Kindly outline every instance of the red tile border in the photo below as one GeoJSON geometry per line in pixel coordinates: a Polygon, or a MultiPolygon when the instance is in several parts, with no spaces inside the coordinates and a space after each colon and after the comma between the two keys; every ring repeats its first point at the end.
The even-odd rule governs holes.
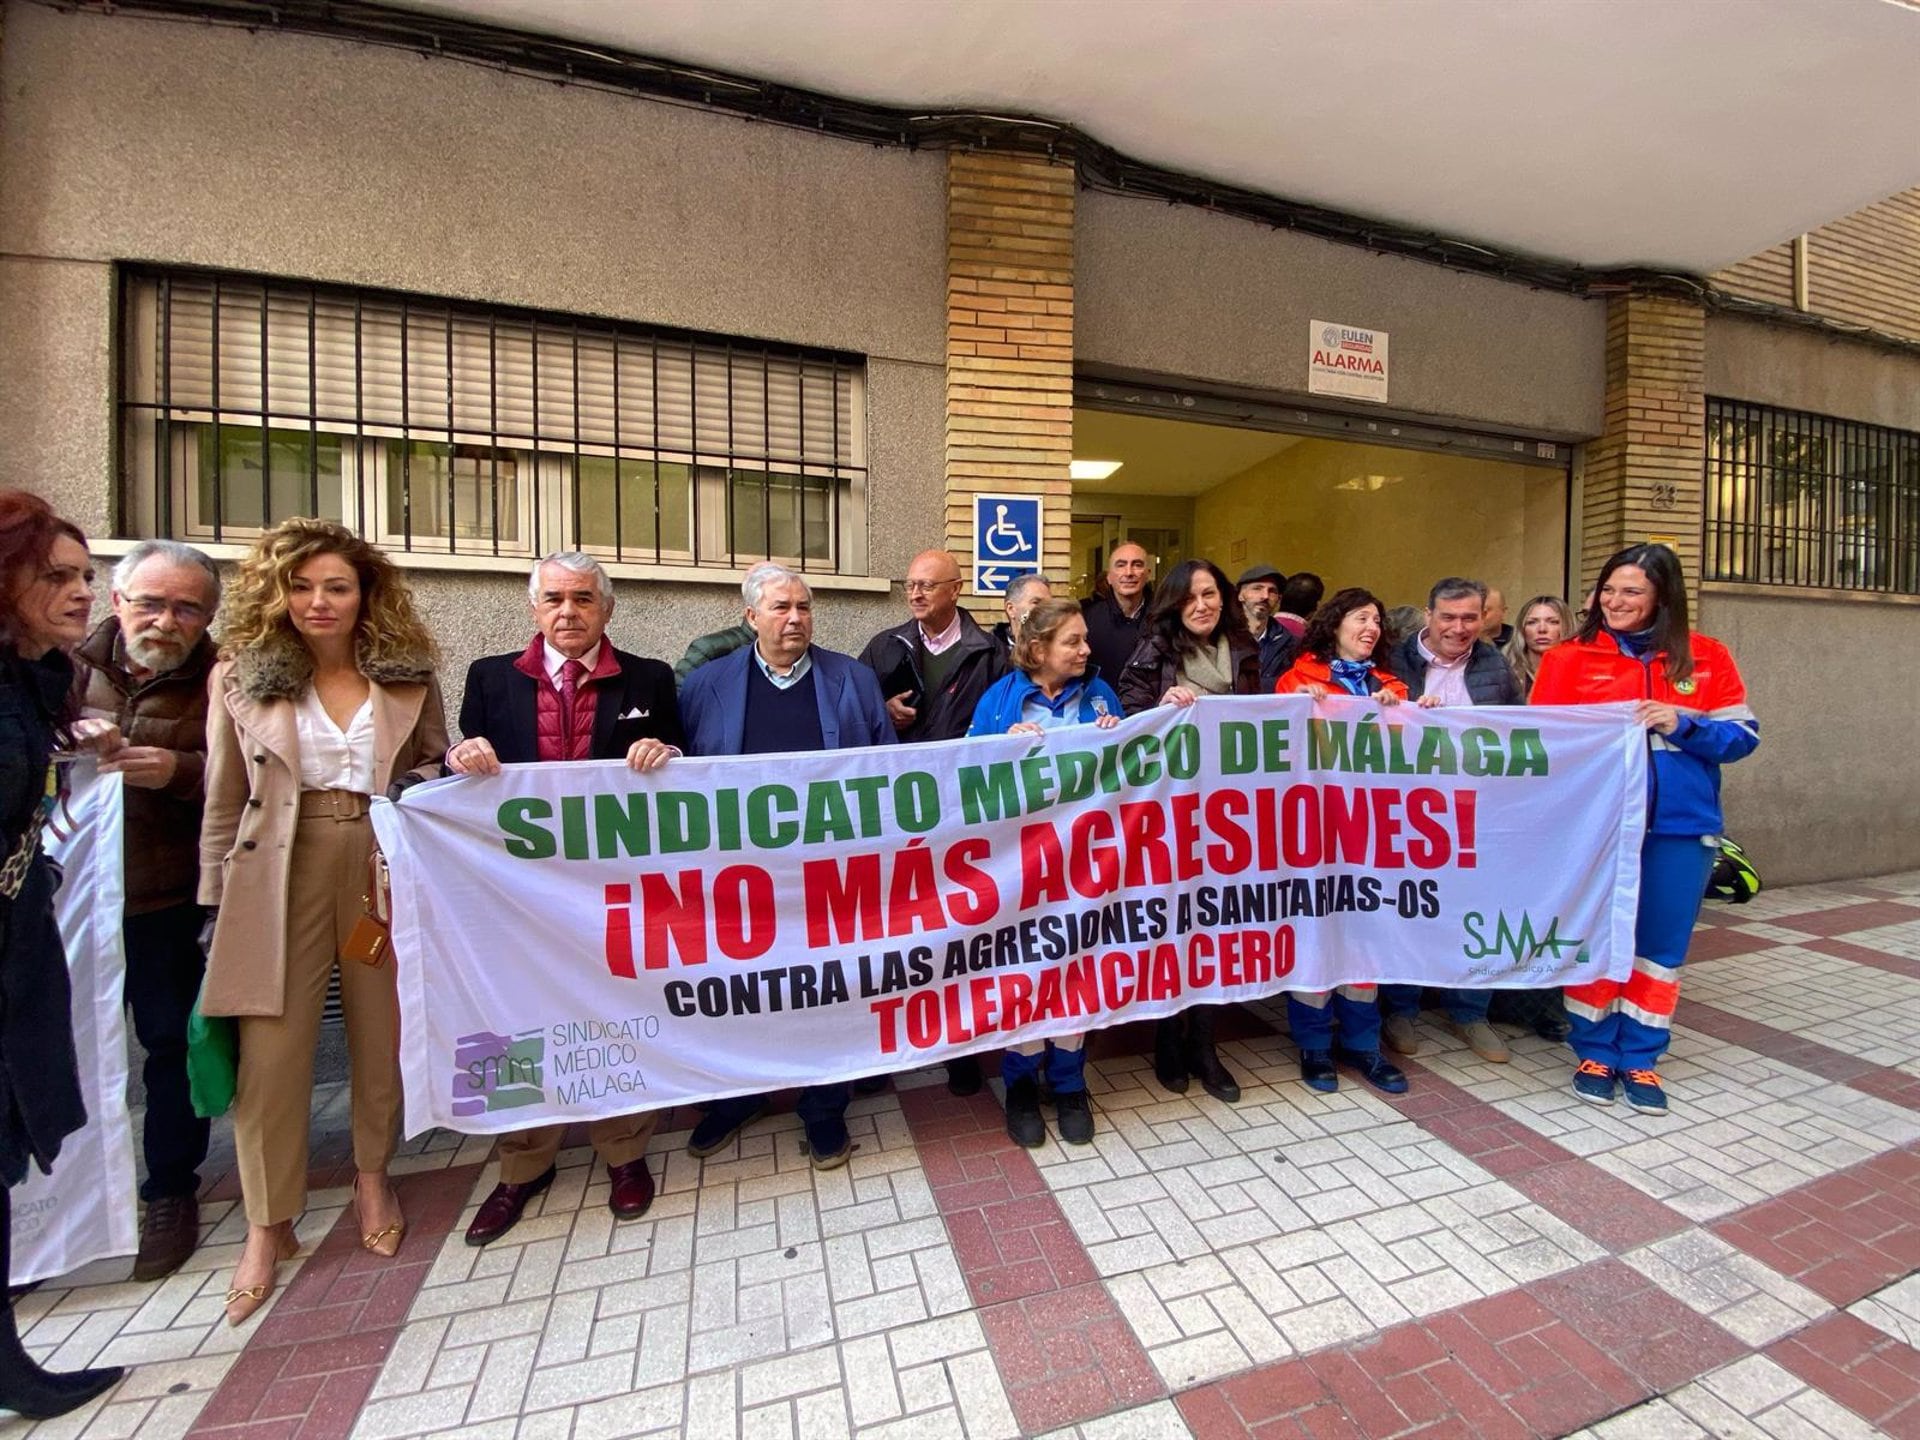
{"type": "Polygon", "coordinates": [[[1371,1339],[1267,1365],[1179,1393],[1175,1403],[1195,1435],[1211,1440],[1239,1437],[1319,1436],[1519,1437],[1563,1435],[1677,1387],[1747,1351],[1745,1345],[1617,1260],[1607,1258],[1524,1290],[1511,1291],[1388,1330],[1371,1339]]]}
{"type": "Polygon", "coordinates": [[[1870,900],[1856,904],[1837,906],[1822,910],[1769,918],[1766,923],[1820,937],[1836,937],[1855,932],[1920,921],[1920,906],[1893,900],[1870,900]]]}
{"type": "Polygon", "coordinates": [[[223,1440],[344,1440],[354,1425],[443,1240],[458,1223],[481,1167],[470,1165],[393,1177],[409,1226],[399,1255],[388,1261],[361,1248],[356,1217],[351,1205],[318,1243],[271,1311],[255,1324],[246,1346],[200,1413],[188,1435],[223,1440]]]}
{"type": "Polygon", "coordinates": [[[1766,1348],[1767,1356],[1891,1436],[1920,1438],[1920,1351],[1850,1314],[1839,1311],[1766,1348]]]}
{"type": "Polygon", "coordinates": [[[1842,1308],[1920,1269],[1920,1150],[1895,1149],[1709,1224],[1706,1229],[1842,1308]]]}
{"type": "Polygon", "coordinates": [[[1388,1099],[1401,1114],[1612,1252],[1619,1253],[1683,1231],[1694,1224],[1686,1216],[1572,1152],[1414,1060],[1402,1060],[1411,1082],[1408,1095],[1388,1099]]]}
{"type": "Polygon", "coordinates": [[[1162,1396],[1165,1388],[1028,1152],[1006,1137],[1004,1112],[987,1092],[959,1099],[942,1088],[922,1087],[900,1092],[901,1107],[1022,1432],[1032,1434],[1071,1425],[1162,1396]]]}
{"type": "MultiPolygon", "coordinates": [[[[1807,942],[1803,948],[1877,969],[1914,978],[1920,978],[1920,959],[1892,954],[1836,937],[1826,936],[1807,942]]],[[[1916,911],[1916,917],[1920,917],[1920,911],[1916,911]]]]}

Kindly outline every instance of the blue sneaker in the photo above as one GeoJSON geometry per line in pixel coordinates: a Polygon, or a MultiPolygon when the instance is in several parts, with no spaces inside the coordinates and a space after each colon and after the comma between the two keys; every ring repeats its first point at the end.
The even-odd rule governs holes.
{"type": "Polygon", "coordinates": [[[1572,1090],[1579,1098],[1592,1104],[1609,1105],[1615,1103],[1616,1075],[1612,1068],[1592,1060],[1582,1060],[1573,1075],[1572,1090]]]}
{"type": "Polygon", "coordinates": [[[1622,1087],[1627,1104],[1640,1113],[1663,1115],[1668,1112],[1668,1104],[1662,1083],[1656,1072],[1651,1069],[1628,1069],[1621,1076],[1622,1087]]]}

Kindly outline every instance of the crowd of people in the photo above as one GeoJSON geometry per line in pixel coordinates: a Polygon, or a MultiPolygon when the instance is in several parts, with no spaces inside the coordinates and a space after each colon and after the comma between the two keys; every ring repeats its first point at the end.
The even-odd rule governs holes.
{"type": "MultiPolygon", "coordinates": [[[[1633,545],[1605,563],[1578,615],[1559,596],[1534,597],[1508,627],[1499,591],[1471,578],[1442,578],[1410,617],[1366,591],[1256,564],[1234,581],[1207,559],[1184,560],[1158,581],[1140,545],[1117,546],[1093,597],[1057,599],[1044,576],[1021,576],[1007,588],[1004,621],[984,630],[960,604],[960,566],[944,549],[917,555],[904,578],[908,615],[852,657],[814,644],[813,594],[804,576],[771,562],[746,572],[741,622],[693,641],[677,667],[617,649],[608,637],[616,599],[608,573],[585,553],[552,553],[531,569],[529,643],[469,667],[455,739],[444,724],[437,646],[400,572],[380,550],[333,522],[291,518],[262,533],[226,588],[208,556],[177,541],[141,541],[113,567],[108,617],[91,623],[94,573],[82,533],[30,494],[0,491],[0,1000],[0,1179],[14,1186],[84,1122],[70,1030],[67,978],[39,830],[58,791],[57,751],[87,746],[126,784],[126,1001],[146,1058],[139,1280],[159,1279],[181,1266],[199,1243],[198,1190],[210,1132],[191,1104],[185,1069],[189,1011],[236,1018],[239,1058],[232,1121],[248,1234],[225,1304],[238,1325],[272,1294],[277,1263],[298,1253],[315,1051],[329,984],[337,973],[349,1053],[355,1214],[366,1251],[394,1256],[407,1226],[388,1174],[401,1112],[394,967],[344,961],[375,863],[369,800],[440,775],[488,776],[505,764],[619,759],[644,772],[689,756],[763,755],[1117,724],[1123,716],[1220,695],[1351,695],[1428,707],[1632,701],[1652,758],[1634,968],[1626,981],[1585,984],[1528,1013],[1542,1034],[1571,1041],[1578,1096],[1658,1114],[1667,1106],[1658,1075],[1689,937],[1720,832],[1719,767],[1752,751],[1758,730],[1726,647],[1692,631],[1680,566],[1664,545],[1633,545]]],[[[1388,1095],[1409,1087],[1388,1055],[1419,1052],[1417,987],[1350,985],[1286,997],[1304,1085],[1333,1092],[1343,1068],[1388,1095]]],[[[1049,1103],[1062,1141],[1084,1145],[1095,1135],[1083,1033],[1017,1045],[999,1057],[1008,1134],[1022,1146],[1043,1144],[1049,1103]]],[[[1242,1090],[1217,1050],[1223,1006],[1195,1005],[1155,1025],[1155,1083],[1236,1103],[1242,1090]]],[[[498,1240],[553,1180],[562,1130],[548,1125],[501,1138],[499,1180],[465,1233],[473,1246],[498,1240]]],[[[9,1312],[0,1333],[0,1405],[34,1417],[72,1409],[115,1382],[113,1369],[51,1375],[24,1354],[9,1312]]],[[[590,1126],[617,1219],[644,1215],[656,1187],[645,1156],[656,1115],[643,1111],[590,1126]]],[[[813,1165],[831,1169],[851,1155],[846,1107],[881,1079],[805,1087],[796,1105],[813,1165]]],[[[1486,1062],[1509,1059],[1487,989],[1433,994],[1445,1022],[1486,1062]]],[[[769,1096],[743,1096],[708,1105],[687,1142],[693,1156],[716,1154],[768,1108],[769,1096]]],[[[983,1088],[978,1056],[948,1062],[947,1086],[961,1096],[983,1088]]]]}

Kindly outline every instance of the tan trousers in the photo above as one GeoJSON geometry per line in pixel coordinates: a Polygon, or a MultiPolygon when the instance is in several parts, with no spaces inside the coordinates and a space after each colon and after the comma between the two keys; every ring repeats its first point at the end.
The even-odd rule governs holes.
{"type": "Polygon", "coordinates": [[[322,813],[321,791],[304,794],[290,865],[285,1003],[280,1017],[242,1017],[238,1020],[239,1064],[233,1113],[237,1164],[247,1217],[252,1224],[271,1225],[296,1217],[305,1209],[314,1059],[329,977],[339,965],[351,1080],[351,1125],[355,1166],[360,1171],[383,1172],[397,1142],[402,1103],[398,1050],[398,1012],[393,958],[378,966],[338,961],[338,950],[361,915],[373,834],[365,814],[344,821],[322,813]]]}
{"type": "MultiPolygon", "coordinates": [[[[501,1184],[524,1184],[536,1179],[555,1163],[566,1129],[565,1125],[548,1125],[502,1135],[497,1139],[501,1184]]],[[[588,1136],[597,1154],[608,1167],[626,1164],[643,1157],[659,1116],[658,1110],[592,1121],[587,1125],[588,1136]]]]}

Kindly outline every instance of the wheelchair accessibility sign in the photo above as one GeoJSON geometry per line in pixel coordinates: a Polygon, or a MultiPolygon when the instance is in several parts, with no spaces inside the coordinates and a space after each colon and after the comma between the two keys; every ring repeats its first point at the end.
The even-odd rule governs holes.
{"type": "Polygon", "coordinates": [[[1003,595],[1012,579],[1041,569],[1041,499],[1035,495],[975,495],[974,593],[978,595],[1003,595]]]}

